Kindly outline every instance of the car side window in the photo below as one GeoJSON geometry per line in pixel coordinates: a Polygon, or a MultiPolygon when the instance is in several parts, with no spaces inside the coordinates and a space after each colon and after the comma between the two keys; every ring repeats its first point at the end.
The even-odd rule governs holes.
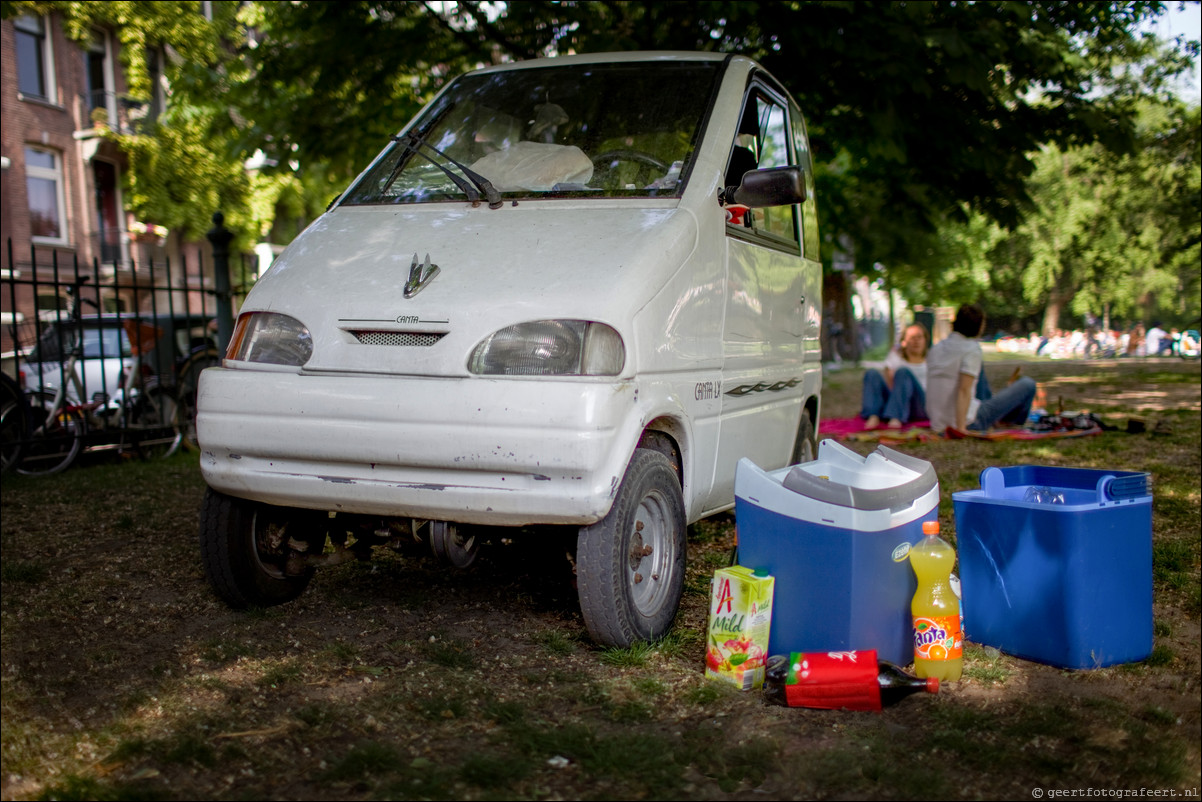
{"type": "Polygon", "coordinates": [[[132,354],[131,342],[125,332],[121,328],[105,327],[103,328],[84,328],[83,333],[83,357],[88,359],[105,358],[129,358],[132,354]]]}
{"type": "MultiPolygon", "coordinates": [[[[745,102],[739,127],[728,163],[726,178],[726,186],[737,186],[745,172],[755,169],[787,166],[794,163],[790,146],[791,131],[784,105],[761,88],[755,86],[749,93],[745,102]]],[[[794,205],[752,210],[742,218],[742,227],[797,246],[798,240],[794,205]]]]}

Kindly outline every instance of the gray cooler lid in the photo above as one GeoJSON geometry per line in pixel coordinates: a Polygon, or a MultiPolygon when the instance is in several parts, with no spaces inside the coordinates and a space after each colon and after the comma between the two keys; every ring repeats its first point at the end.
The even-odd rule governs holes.
{"type": "Polygon", "coordinates": [[[873,453],[886,460],[917,474],[915,478],[892,487],[871,489],[857,487],[817,477],[805,470],[802,465],[793,466],[782,482],[785,488],[816,500],[839,506],[863,510],[901,509],[905,507],[938,485],[938,478],[931,463],[906,455],[884,446],[879,446],[873,453]]]}

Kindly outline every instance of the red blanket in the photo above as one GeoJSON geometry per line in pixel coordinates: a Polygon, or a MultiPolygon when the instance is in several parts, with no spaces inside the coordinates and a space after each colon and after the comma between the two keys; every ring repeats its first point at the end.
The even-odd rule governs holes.
{"type": "Polygon", "coordinates": [[[1095,426],[1087,429],[1058,429],[1047,431],[1035,431],[1021,428],[993,430],[986,432],[962,431],[949,426],[944,436],[950,439],[1021,440],[1091,436],[1099,434],[1103,431],[1101,427],[1095,426]]]}
{"type": "Polygon", "coordinates": [[[838,440],[874,441],[886,444],[919,441],[928,439],[934,436],[928,426],[928,421],[914,421],[896,429],[881,425],[874,429],[867,429],[863,418],[855,417],[840,419],[825,419],[820,421],[819,438],[828,438],[838,440]]]}
{"type": "MultiPolygon", "coordinates": [[[[891,429],[884,425],[868,430],[862,417],[839,419],[825,419],[820,421],[819,437],[840,440],[872,441],[888,444],[928,440],[937,435],[929,429],[929,421],[911,422],[898,429],[891,429]]],[[[1102,433],[1102,429],[1096,426],[1088,429],[1060,429],[1049,431],[1037,431],[1021,428],[1005,428],[982,432],[962,431],[949,427],[942,436],[951,439],[1023,440],[1090,436],[1102,433]]]]}

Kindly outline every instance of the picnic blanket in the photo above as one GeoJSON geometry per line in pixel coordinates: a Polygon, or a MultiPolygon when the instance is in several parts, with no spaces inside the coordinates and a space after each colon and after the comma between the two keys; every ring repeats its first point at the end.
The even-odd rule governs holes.
{"type": "Polygon", "coordinates": [[[1088,428],[1080,429],[1056,429],[1044,431],[1038,431],[1024,428],[1000,429],[987,432],[963,431],[949,426],[944,435],[949,439],[1020,440],[1033,440],[1038,439],[1080,437],[1102,434],[1103,430],[1099,425],[1088,428]]]}
{"type": "MultiPolygon", "coordinates": [[[[864,442],[876,442],[887,445],[925,441],[940,435],[930,430],[928,421],[915,421],[896,429],[881,426],[874,429],[867,429],[863,418],[856,417],[840,419],[825,419],[820,422],[819,437],[864,442]]],[[[1104,432],[1100,424],[1086,428],[1056,428],[1044,430],[1036,430],[1028,428],[1000,428],[986,432],[964,431],[949,427],[942,436],[948,439],[1021,440],[1093,436],[1104,432]]]]}
{"type": "Polygon", "coordinates": [[[928,440],[936,435],[929,428],[929,422],[925,420],[908,423],[899,428],[890,428],[884,425],[869,430],[865,425],[865,420],[859,417],[835,419],[824,419],[820,421],[819,437],[840,440],[849,440],[881,443],[887,445],[928,440]]]}

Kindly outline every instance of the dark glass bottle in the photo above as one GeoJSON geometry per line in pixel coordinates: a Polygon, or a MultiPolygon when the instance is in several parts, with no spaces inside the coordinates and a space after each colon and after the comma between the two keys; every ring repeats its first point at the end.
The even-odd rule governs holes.
{"type": "Polygon", "coordinates": [[[937,678],[922,679],[909,674],[894,664],[883,661],[876,661],[876,692],[870,686],[857,689],[844,682],[825,683],[819,679],[793,685],[793,692],[786,691],[791,661],[795,662],[805,655],[772,655],[767,660],[764,688],[765,697],[769,702],[784,706],[797,706],[827,709],[843,708],[869,710],[891,705],[912,694],[921,692],[938,693],[939,683],[937,678]]]}
{"type": "Polygon", "coordinates": [[[789,659],[788,655],[778,655],[770,655],[766,664],[763,692],[766,700],[774,704],[785,706],[789,706],[786,697],[785,687],[788,675],[789,659]]]}
{"type": "Polygon", "coordinates": [[[939,679],[934,677],[924,679],[911,675],[894,664],[884,661],[879,661],[878,683],[881,689],[881,700],[883,706],[891,705],[912,694],[921,692],[938,693],[940,684],[939,679]]]}

